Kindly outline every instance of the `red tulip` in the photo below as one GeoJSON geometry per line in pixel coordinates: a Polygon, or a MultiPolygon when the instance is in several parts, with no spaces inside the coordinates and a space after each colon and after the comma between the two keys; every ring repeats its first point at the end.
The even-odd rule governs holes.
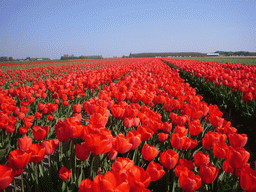
{"type": "Polygon", "coordinates": [[[50,122],[51,121],[54,119],[54,115],[50,114],[48,116],[47,114],[47,118],[50,122]]]}
{"type": "Polygon", "coordinates": [[[232,133],[234,134],[230,134],[228,135],[230,144],[233,148],[238,147],[244,147],[246,145],[248,138],[246,134],[242,134],[232,133]]]}
{"type": "Polygon", "coordinates": [[[32,138],[28,137],[29,136],[25,136],[23,137],[18,139],[18,148],[24,151],[26,151],[32,144],[32,138]]]}
{"type": "Polygon", "coordinates": [[[35,112],[35,117],[36,119],[40,119],[42,117],[42,113],[39,112],[35,112]]]}
{"type": "Polygon", "coordinates": [[[202,164],[200,167],[199,171],[199,175],[201,178],[203,183],[208,184],[209,184],[213,183],[217,176],[219,172],[219,169],[214,166],[215,165],[209,164],[202,164]]]}
{"type": "Polygon", "coordinates": [[[173,169],[176,165],[178,161],[179,156],[178,153],[177,153],[171,149],[166,150],[168,151],[162,152],[161,151],[159,161],[165,168],[169,169],[173,169]]]}
{"type": "Polygon", "coordinates": [[[248,169],[243,169],[240,176],[240,184],[241,188],[247,191],[256,191],[256,171],[251,169],[252,168],[246,168],[248,169]]]}
{"type": "Polygon", "coordinates": [[[21,169],[25,167],[29,162],[31,155],[30,153],[24,152],[23,150],[19,150],[18,149],[11,151],[9,154],[8,158],[8,162],[9,162],[11,167],[17,169],[21,169]]]}
{"type": "Polygon", "coordinates": [[[80,113],[82,109],[82,106],[79,104],[75,104],[75,106],[74,104],[72,108],[74,112],[75,113],[80,113]]]}
{"type": "Polygon", "coordinates": [[[164,176],[165,172],[162,167],[159,163],[155,163],[154,161],[151,161],[147,167],[146,172],[149,173],[150,177],[151,175],[151,179],[152,181],[156,181],[158,180],[164,176]]]}
{"type": "Polygon", "coordinates": [[[189,133],[194,136],[195,136],[201,133],[203,129],[203,127],[201,125],[199,120],[195,120],[191,122],[190,123],[190,119],[188,122],[189,128],[189,133]]]}
{"type": "Polygon", "coordinates": [[[60,170],[59,171],[59,177],[64,181],[65,181],[71,177],[71,170],[70,170],[67,168],[63,166],[63,168],[62,166],[60,170]]]}
{"type": "Polygon", "coordinates": [[[33,135],[36,141],[37,140],[43,140],[45,138],[49,131],[49,126],[41,127],[43,126],[33,126],[32,133],[33,131],[33,135]]]}
{"type": "Polygon", "coordinates": [[[67,142],[69,139],[69,135],[66,133],[65,128],[66,124],[65,126],[65,122],[63,122],[60,118],[59,120],[55,125],[55,133],[60,142],[67,142]]]}
{"type": "Polygon", "coordinates": [[[108,156],[108,158],[113,161],[114,160],[115,160],[118,154],[118,152],[113,148],[109,151],[108,156]]]}
{"type": "Polygon", "coordinates": [[[175,168],[175,174],[177,178],[178,176],[178,178],[183,174],[184,174],[188,175],[190,170],[185,166],[183,165],[177,165],[175,168]]]}
{"type": "Polygon", "coordinates": [[[36,163],[42,161],[45,156],[46,152],[46,149],[42,146],[38,144],[32,144],[28,150],[27,149],[27,153],[31,153],[31,157],[29,161],[32,162],[36,163]]]}
{"type": "Polygon", "coordinates": [[[128,139],[126,139],[122,133],[119,133],[118,137],[116,137],[116,141],[114,143],[114,147],[116,151],[122,154],[126,153],[127,152],[132,148],[132,144],[130,144],[128,139]]]}
{"type": "Polygon", "coordinates": [[[235,169],[240,168],[242,168],[247,162],[250,156],[250,153],[245,150],[244,148],[238,147],[232,148],[234,147],[229,146],[228,150],[227,151],[227,157],[226,157],[228,162],[231,167],[235,169]]]}
{"type": "Polygon", "coordinates": [[[4,164],[0,164],[0,191],[3,190],[9,186],[9,185],[12,181],[14,176],[14,172],[13,169],[4,164]]]}
{"type": "Polygon", "coordinates": [[[151,146],[147,144],[146,144],[142,147],[142,151],[141,154],[142,152],[142,156],[145,160],[149,161],[152,161],[159,153],[159,152],[155,146],[151,146]]]}
{"type": "Polygon", "coordinates": [[[131,128],[132,127],[134,123],[134,119],[133,118],[129,118],[125,117],[124,120],[124,126],[127,128],[131,128]]]}
{"type": "Polygon", "coordinates": [[[129,192],[130,190],[129,181],[124,178],[123,178],[117,173],[111,170],[112,171],[105,172],[107,173],[103,176],[105,177],[100,177],[99,182],[99,186],[102,192],[103,191],[116,191],[129,192]]]}
{"type": "Polygon", "coordinates": [[[147,187],[150,183],[151,182],[151,178],[149,174],[141,167],[134,165],[136,166],[134,166],[127,170],[127,178],[131,187],[131,191],[134,187],[134,189],[139,188],[143,189],[147,187]]]}
{"type": "Polygon", "coordinates": [[[43,140],[41,143],[41,144],[45,149],[46,155],[48,155],[53,154],[56,148],[55,147],[53,140],[47,140],[49,141],[43,140]]]}
{"type": "Polygon", "coordinates": [[[183,165],[188,168],[188,169],[192,171],[194,168],[194,164],[192,160],[183,159],[179,159],[179,163],[177,164],[182,165],[183,165]]]}
{"type": "Polygon", "coordinates": [[[169,135],[163,132],[162,132],[158,134],[159,141],[162,142],[168,141],[167,140],[169,135]]]}
{"type": "Polygon", "coordinates": [[[197,167],[199,167],[203,164],[208,164],[210,161],[209,155],[208,154],[204,154],[202,151],[198,151],[194,156],[194,160],[196,168],[197,167]]]}
{"type": "Polygon", "coordinates": [[[77,144],[76,143],[75,152],[76,156],[79,160],[83,161],[87,159],[90,155],[90,152],[84,143],[81,143],[81,145],[77,144]]]}
{"type": "Polygon", "coordinates": [[[226,135],[215,132],[207,132],[204,136],[203,140],[202,138],[202,143],[204,148],[209,150],[210,149],[213,147],[214,142],[216,142],[220,141],[225,142],[226,138],[226,135]]]}
{"type": "Polygon", "coordinates": [[[182,189],[186,191],[187,192],[191,192],[196,190],[200,188],[201,186],[201,179],[199,175],[195,175],[193,171],[189,171],[188,175],[184,174],[181,174],[180,178],[179,179],[179,183],[182,189]]]}
{"type": "Polygon", "coordinates": [[[228,147],[228,145],[226,143],[222,142],[215,142],[213,145],[213,152],[216,158],[220,159],[223,158],[225,159],[226,158],[226,154],[228,147]]]}
{"type": "Polygon", "coordinates": [[[162,130],[167,133],[169,133],[172,129],[172,123],[166,122],[164,122],[163,125],[162,130]]]}
{"type": "Polygon", "coordinates": [[[129,150],[134,150],[138,148],[141,142],[141,134],[138,132],[134,130],[130,131],[129,131],[126,138],[130,141],[128,142],[132,144],[132,148],[129,150]]]}
{"type": "Polygon", "coordinates": [[[141,140],[143,141],[147,141],[150,137],[151,139],[151,136],[155,133],[153,131],[144,125],[140,126],[137,128],[137,130],[141,135],[141,140]]]}
{"type": "Polygon", "coordinates": [[[121,175],[126,175],[126,171],[132,167],[134,166],[134,161],[133,161],[128,158],[124,158],[118,157],[112,165],[112,170],[116,172],[121,175]]]}

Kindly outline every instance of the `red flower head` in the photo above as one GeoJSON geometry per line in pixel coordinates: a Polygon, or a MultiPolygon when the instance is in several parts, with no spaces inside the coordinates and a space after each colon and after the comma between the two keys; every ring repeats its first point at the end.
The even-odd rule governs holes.
{"type": "Polygon", "coordinates": [[[75,106],[74,104],[72,108],[74,112],[75,113],[80,113],[82,109],[82,106],[79,104],[75,104],[75,106]]]}
{"type": "Polygon", "coordinates": [[[120,153],[123,154],[127,152],[132,148],[132,144],[128,142],[130,141],[126,138],[124,136],[122,133],[119,133],[118,137],[116,137],[116,141],[114,143],[114,149],[120,153]]]}
{"type": "Polygon", "coordinates": [[[32,131],[33,133],[33,137],[34,135],[35,140],[43,140],[45,138],[49,131],[49,126],[42,127],[40,126],[34,126],[32,131]]]}
{"type": "Polygon", "coordinates": [[[219,169],[214,166],[215,165],[209,164],[202,164],[200,167],[199,171],[199,175],[201,178],[203,183],[208,184],[212,184],[216,178],[219,172],[219,169]]]}
{"type": "MultiPolygon", "coordinates": [[[[99,178],[99,185],[100,191],[116,191],[129,192],[130,190],[130,188],[128,180],[127,180],[119,175],[119,174],[111,170],[112,171],[108,171],[104,176],[99,178]]],[[[97,183],[95,180],[95,184],[97,183]]]]}
{"type": "Polygon", "coordinates": [[[223,158],[225,159],[226,157],[226,153],[228,149],[228,145],[226,143],[222,142],[215,142],[213,145],[213,152],[216,158],[220,159],[223,158]]]}
{"type": "Polygon", "coordinates": [[[9,185],[12,181],[14,176],[14,172],[13,169],[4,164],[0,164],[0,190],[2,190],[8,187],[9,185]]]}
{"type": "Polygon", "coordinates": [[[55,123],[55,133],[60,142],[67,142],[69,140],[69,136],[66,132],[65,127],[65,122],[64,122],[60,119],[57,123],[56,125],[55,123]]]}
{"type": "Polygon", "coordinates": [[[97,132],[93,133],[90,133],[85,136],[85,144],[86,146],[90,151],[91,152],[96,155],[103,154],[109,152],[112,148],[112,137],[109,133],[105,132],[97,132]]]}
{"type": "Polygon", "coordinates": [[[162,167],[159,163],[155,163],[154,161],[151,161],[147,167],[146,172],[149,173],[150,177],[151,175],[151,180],[154,181],[156,181],[163,177],[163,176],[165,173],[165,172],[162,167]]]}
{"type": "Polygon", "coordinates": [[[141,167],[134,165],[136,166],[134,166],[127,170],[127,178],[131,187],[131,191],[134,187],[135,190],[137,188],[142,189],[146,188],[150,183],[151,182],[151,178],[148,172],[147,172],[141,167]]]}
{"type": "Polygon", "coordinates": [[[75,149],[75,153],[77,158],[82,161],[86,160],[90,155],[90,152],[84,143],[81,143],[81,145],[77,144],[75,149]]]}
{"type": "Polygon", "coordinates": [[[45,156],[46,152],[46,149],[44,148],[45,147],[38,144],[32,144],[28,150],[27,151],[28,153],[32,153],[31,154],[30,162],[32,162],[36,163],[42,161],[45,156]]]}
{"type": "Polygon", "coordinates": [[[167,140],[169,135],[163,132],[162,132],[158,134],[159,141],[162,142],[168,141],[167,140]]]}
{"type": "Polygon", "coordinates": [[[194,156],[194,160],[196,168],[197,167],[199,167],[203,164],[208,164],[210,161],[209,155],[208,154],[204,154],[202,151],[198,151],[194,156]]]}
{"type": "Polygon", "coordinates": [[[189,133],[194,136],[195,136],[201,133],[203,129],[203,127],[201,125],[199,120],[195,120],[191,122],[190,123],[190,118],[188,122],[189,128],[189,133]]]}
{"type": "Polygon", "coordinates": [[[128,158],[124,158],[118,157],[114,163],[112,165],[112,170],[120,174],[120,175],[124,174],[122,175],[126,175],[126,171],[132,167],[134,166],[134,161],[133,161],[128,158]]]}
{"type": "Polygon", "coordinates": [[[240,178],[240,184],[241,188],[247,191],[256,191],[256,171],[251,169],[252,168],[246,168],[241,171],[240,178]]]}
{"type": "Polygon", "coordinates": [[[23,137],[18,139],[18,148],[24,151],[26,151],[32,144],[32,138],[25,136],[23,137]]]}
{"type": "Polygon", "coordinates": [[[151,146],[147,144],[145,144],[142,148],[142,152],[141,152],[144,159],[148,161],[152,161],[159,153],[159,152],[155,146],[151,146]]]}
{"type": "Polygon", "coordinates": [[[166,168],[169,169],[173,169],[176,165],[178,161],[179,157],[178,153],[177,153],[171,149],[166,150],[168,151],[162,152],[161,151],[160,156],[159,160],[162,165],[166,168]]]}
{"type": "Polygon", "coordinates": [[[242,168],[247,162],[250,156],[250,153],[245,150],[244,148],[238,147],[232,148],[234,147],[229,146],[228,150],[227,151],[227,157],[226,157],[228,162],[231,167],[235,169],[240,168],[242,168]]]}
{"type": "Polygon", "coordinates": [[[60,170],[59,171],[59,177],[64,181],[65,181],[71,177],[71,170],[70,170],[67,168],[63,166],[63,168],[62,166],[60,170]]]}
{"type": "Polygon", "coordinates": [[[39,112],[35,112],[35,117],[36,119],[40,119],[42,117],[42,113],[39,112]]]}
{"type": "Polygon", "coordinates": [[[10,163],[10,167],[17,169],[21,169],[25,167],[29,162],[31,155],[30,153],[27,153],[22,150],[19,150],[17,149],[12,151],[9,153],[8,160],[9,165],[10,163]]]}
{"type": "Polygon", "coordinates": [[[201,179],[199,175],[195,175],[193,171],[189,171],[188,175],[186,174],[181,174],[181,175],[179,179],[179,183],[182,189],[186,191],[187,192],[191,192],[196,190],[200,188],[201,186],[201,179]]]}
{"type": "Polygon", "coordinates": [[[53,140],[47,140],[49,141],[43,140],[41,144],[45,149],[46,151],[46,155],[48,155],[53,154],[56,148],[56,147],[53,140]]]}
{"type": "Polygon", "coordinates": [[[233,133],[228,135],[230,144],[233,148],[238,147],[244,147],[246,145],[248,138],[246,134],[241,134],[233,133]]]}
{"type": "Polygon", "coordinates": [[[140,126],[137,128],[137,130],[141,135],[142,136],[141,139],[143,141],[147,141],[150,137],[151,139],[151,136],[155,133],[153,131],[146,126],[144,125],[140,126]]]}
{"type": "Polygon", "coordinates": [[[129,131],[126,138],[130,141],[128,142],[132,144],[132,148],[129,150],[134,150],[138,148],[141,142],[141,134],[138,132],[134,130],[130,131],[129,131]]]}

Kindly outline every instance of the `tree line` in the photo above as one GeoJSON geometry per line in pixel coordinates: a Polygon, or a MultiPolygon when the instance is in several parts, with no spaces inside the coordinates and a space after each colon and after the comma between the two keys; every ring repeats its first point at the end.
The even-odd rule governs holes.
{"type": "Polygon", "coordinates": [[[207,56],[207,54],[206,53],[192,52],[163,52],[161,53],[136,53],[134,54],[130,53],[129,57],[131,58],[148,57],[190,57],[188,56],[193,57],[200,57],[207,56]]]}
{"type": "Polygon", "coordinates": [[[82,56],[84,55],[80,56],[75,56],[72,54],[73,55],[63,54],[65,55],[61,56],[60,60],[67,60],[82,59],[103,59],[102,55],[98,55],[86,56],[82,56]]]}
{"type": "Polygon", "coordinates": [[[219,55],[224,56],[256,56],[256,52],[241,51],[234,52],[230,51],[217,51],[214,53],[219,53],[219,55]]]}

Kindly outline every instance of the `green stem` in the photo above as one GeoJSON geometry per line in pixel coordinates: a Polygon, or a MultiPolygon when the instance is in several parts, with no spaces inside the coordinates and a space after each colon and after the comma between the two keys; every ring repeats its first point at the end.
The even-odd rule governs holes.
{"type": "Polygon", "coordinates": [[[14,183],[14,188],[15,192],[16,192],[16,184],[15,179],[13,179],[14,183]]]}
{"type": "Polygon", "coordinates": [[[21,180],[22,188],[22,192],[24,192],[24,187],[23,174],[23,170],[21,168],[21,180]]]}
{"type": "Polygon", "coordinates": [[[236,179],[235,172],[236,169],[234,169],[233,178],[233,191],[237,191],[235,190],[236,188],[235,187],[235,183],[236,179]]]}
{"type": "Polygon", "coordinates": [[[37,167],[37,163],[34,164],[35,174],[36,183],[38,186],[38,178],[37,167]]]}
{"type": "MultiPolygon", "coordinates": [[[[96,155],[93,154],[91,165],[91,167],[90,172],[91,178],[93,174],[92,175],[93,170],[93,166],[94,160],[96,155]]],[[[94,178],[92,178],[92,179],[93,179],[94,178]]]]}
{"type": "Polygon", "coordinates": [[[49,159],[51,159],[49,154],[48,159],[49,169],[51,166],[51,160],[49,159]]]}
{"type": "Polygon", "coordinates": [[[168,191],[169,179],[170,170],[168,169],[167,173],[165,174],[167,174],[166,177],[166,191],[168,191]]]}

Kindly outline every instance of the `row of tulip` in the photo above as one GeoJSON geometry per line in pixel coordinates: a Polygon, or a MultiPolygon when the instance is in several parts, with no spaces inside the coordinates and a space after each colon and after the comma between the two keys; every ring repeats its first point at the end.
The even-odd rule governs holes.
{"type": "Polygon", "coordinates": [[[227,62],[226,64],[211,62],[189,61],[180,60],[176,60],[164,59],[168,64],[178,68],[182,77],[188,80],[190,84],[197,88],[201,92],[211,96],[215,101],[217,103],[222,107],[232,109],[232,111],[236,111],[246,118],[252,118],[256,117],[256,105],[255,101],[256,95],[256,82],[254,76],[256,76],[256,67],[253,65],[229,64],[227,62]]]}
{"type": "MultiPolygon", "coordinates": [[[[248,138],[245,134],[237,134],[235,128],[228,122],[224,120],[217,106],[205,103],[200,95],[179,77],[177,70],[173,70],[158,59],[148,62],[152,59],[139,60],[124,72],[116,66],[105,71],[104,76],[114,70],[123,75],[120,81],[109,81],[109,86],[103,85],[97,97],[75,100],[75,97],[83,98],[87,95],[81,94],[88,89],[92,89],[109,80],[97,78],[91,83],[92,75],[83,80],[78,74],[67,75],[56,80],[50,79],[33,83],[42,89],[45,85],[45,90],[36,98],[37,91],[34,92],[35,100],[30,103],[27,95],[20,94],[21,91],[1,91],[5,98],[1,104],[1,112],[9,118],[1,124],[2,133],[18,123],[13,119],[20,119],[22,127],[29,129],[25,134],[18,124],[20,134],[30,136],[19,138],[16,145],[20,149],[12,150],[8,155],[8,165],[0,165],[5,175],[0,175],[0,180],[5,181],[0,189],[4,189],[12,180],[14,175],[21,175],[26,182],[26,190],[50,189],[42,183],[47,182],[48,186],[59,190],[75,191],[79,186],[79,191],[107,191],[111,190],[132,191],[143,191],[156,190],[165,185],[164,191],[176,190],[194,191],[200,188],[207,191],[220,189],[228,191],[235,189],[254,190],[255,173],[247,162],[250,155],[244,148],[248,138]],[[70,90],[81,81],[87,89],[72,95],[70,90]],[[8,107],[2,104],[7,101],[9,106],[19,104],[18,108],[23,110],[24,117],[16,107],[8,107]],[[42,126],[37,121],[47,116],[48,121],[42,126]],[[43,158],[48,155],[48,167],[44,166],[43,158]],[[29,104],[25,108],[29,108],[26,113],[24,106],[26,98],[29,104]],[[82,114],[86,112],[89,119],[83,119],[82,114]],[[60,109],[62,105],[71,108],[72,113],[66,108],[60,109]],[[81,123],[82,119],[89,122],[85,126],[81,123]],[[50,124],[51,118],[55,119],[56,124],[50,124]],[[49,138],[50,129],[55,137],[49,138]],[[34,114],[34,118],[28,118],[30,114],[34,114]],[[23,175],[23,167],[26,173],[23,175]],[[55,183],[52,182],[55,177],[55,183]],[[52,113],[56,114],[52,117],[52,113]]],[[[102,77],[98,69],[94,76],[102,77]]],[[[21,89],[24,93],[25,87],[19,86],[16,90],[21,89]]],[[[110,80],[117,76],[110,75],[110,80]]]]}

